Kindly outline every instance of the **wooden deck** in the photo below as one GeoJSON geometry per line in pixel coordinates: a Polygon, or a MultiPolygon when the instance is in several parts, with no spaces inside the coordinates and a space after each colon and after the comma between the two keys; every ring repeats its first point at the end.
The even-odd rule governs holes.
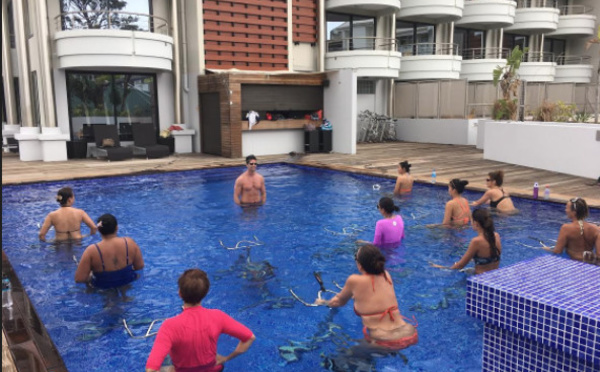
{"type": "MultiPolygon", "coordinates": [[[[418,182],[430,182],[432,169],[436,170],[438,184],[446,184],[453,178],[467,179],[470,183],[467,189],[478,190],[485,190],[485,179],[489,171],[502,169],[505,173],[505,189],[514,196],[531,197],[533,183],[538,181],[543,194],[543,186],[547,184],[551,190],[551,201],[564,202],[575,196],[584,198],[591,206],[600,207],[600,188],[595,180],[521,166],[514,165],[483,159],[483,152],[470,146],[443,145],[401,142],[378,144],[358,144],[356,155],[336,154],[310,154],[293,157],[288,155],[266,156],[259,157],[259,163],[289,162],[365,174],[395,178],[398,161],[407,160],[412,164],[411,173],[418,182]]],[[[138,159],[116,162],[93,159],[80,159],[63,162],[21,162],[16,155],[4,155],[2,159],[2,185],[132,174],[174,171],[243,165],[243,158],[232,159],[202,154],[190,154],[188,155],[175,155],[161,159],[138,159]]]]}

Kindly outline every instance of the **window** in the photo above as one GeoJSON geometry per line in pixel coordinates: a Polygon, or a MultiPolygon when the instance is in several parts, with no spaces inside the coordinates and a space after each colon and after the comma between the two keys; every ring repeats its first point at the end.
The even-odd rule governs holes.
{"type": "Polygon", "coordinates": [[[149,31],[153,30],[152,20],[150,16],[152,12],[151,4],[150,0],[108,1],[68,0],[61,0],[62,18],[62,26],[63,30],[77,29],[115,29],[126,30],[149,31]]]}
{"type": "Polygon", "coordinates": [[[13,1],[9,2],[7,6],[8,20],[10,39],[10,45],[12,49],[16,48],[15,37],[14,22],[13,17],[12,2],[13,1]]]}
{"type": "Polygon", "coordinates": [[[468,59],[476,59],[484,57],[485,53],[484,31],[480,30],[475,30],[459,28],[455,28],[454,40],[457,45],[458,43],[459,50],[459,54],[468,59]]]}
{"type": "Polygon", "coordinates": [[[564,56],[566,53],[566,44],[564,40],[555,39],[549,38],[545,38],[544,43],[543,51],[546,53],[550,53],[554,54],[555,57],[564,56]]]}
{"type": "Polygon", "coordinates": [[[511,50],[515,48],[514,47],[518,45],[522,51],[528,44],[528,37],[523,35],[518,35],[505,33],[503,36],[503,48],[507,48],[511,50]]]}
{"type": "Polygon", "coordinates": [[[398,51],[407,56],[422,54],[432,54],[434,50],[435,34],[435,26],[421,23],[403,22],[396,22],[396,39],[398,46],[398,51]],[[417,48],[416,44],[421,44],[417,48]]]}
{"type": "Polygon", "coordinates": [[[328,12],[326,16],[327,20],[327,29],[328,51],[356,50],[365,49],[374,49],[375,46],[374,39],[376,35],[376,23],[375,18],[363,16],[341,14],[328,12]]]}
{"type": "Polygon", "coordinates": [[[67,72],[67,89],[70,124],[72,138],[83,138],[93,142],[92,132],[92,125],[98,124],[113,125],[118,125],[120,140],[132,140],[131,123],[153,123],[158,134],[156,86],[155,75],[145,74],[95,73],[67,72]]]}
{"type": "Polygon", "coordinates": [[[359,79],[357,82],[357,94],[375,94],[375,81],[371,80],[365,80],[359,79]]]}

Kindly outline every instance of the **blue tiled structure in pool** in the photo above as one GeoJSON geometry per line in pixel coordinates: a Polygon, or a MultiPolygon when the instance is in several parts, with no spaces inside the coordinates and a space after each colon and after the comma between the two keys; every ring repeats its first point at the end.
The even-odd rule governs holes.
{"type": "Polygon", "coordinates": [[[591,372],[600,370],[600,267],[554,256],[544,256],[469,278],[467,287],[466,310],[468,314],[485,322],[483,353],[483,371],[498,372],[523,371],[591,372]]]}

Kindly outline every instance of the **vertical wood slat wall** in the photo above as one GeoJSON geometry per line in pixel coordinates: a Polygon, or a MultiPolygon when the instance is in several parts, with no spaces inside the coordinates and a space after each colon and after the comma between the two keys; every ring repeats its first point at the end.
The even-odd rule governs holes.
{"type": "Polygon", "coordinates": [[[234,68],[242,70],[288,70],[288,55],[287,0],[203,0],[204,31],[205,47],[205,64],[207,69],[229,69],[234,68]]]}

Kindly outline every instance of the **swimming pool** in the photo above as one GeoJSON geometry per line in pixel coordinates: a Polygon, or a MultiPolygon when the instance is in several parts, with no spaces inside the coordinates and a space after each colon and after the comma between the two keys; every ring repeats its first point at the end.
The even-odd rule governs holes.
{"type": "MultiPolygon", "coordinates": [[[[257,210],[243,211],[232,202],[233,183],[243,168],[220,169],[3,187],[3,248],[70,371],[142,370],[155,338],[133,339],[125,332],[121,319],[126,318],[134,333],[143,334],[152,320],[177,315],[182,301],[177,297],[177,277],[188,267],[200,267],[208,272],[212,288],[202,305],[223,310],[249,327],[258,337],[250,351],[226,364],[229,371],[311,371],[337,367],[345,370],[412,371],[436,371],[442,366],[448,371],[480,371],[483,325],[465,314],[464,300],[467,274],[429,268],[427,261],[448,264],[457,261],[475,233],[471,230],[429,229],[423,225],[441,222],[448,189],[416,184],[414,195],[399,200],[407,228],[404,246],[386,253],[402,313],[419,319],[420,343],[395,356],[375,357],[371,360],[346,358],[344,351],[362,337],[360,319],[354,315],[351,304],[341,309],[307,308],[289,296],[289,288],[311,302],[319,289],[311,273],[320,271],[327,286],[333,288],[332,280],[342,283],[349,274],[356,272],[353,257],[355,239],[372,240],[375,223],[380,216],[375,207],[380,197],[393,189],[393,180],[287,165],[272,165],[259,168],[266,180],[268,196],[266,205],[257,210]],[[73,281],[75,266],[72,255],[80,256],[86,246],[100,237],[86,238],[82,246],[59,248],[37,242],[37,226],[48,212],[58,207],[53,198],[58,188],[68,185],[74,187],[77,207],[84,208],[93,219],[109,211],[119,219],[120,235],[132,236],[141,247],[146,263],[143,276],[128,289],[126,300],[103,292],[91,292],[73,281]],[[251,248],[249,259],[247,250],[227,250],[220,243],[232,247],[242,240],[256,239],[264,243],[251,248]],[[373,184],[381,184],[381,190],[373,190],[373,184]]],[[[564,205],[514,199],[520,215],[495,219],[504,247],[501,266],[547,254],[542,251],[518,244],[537,245],[533,238],[556,239],[560,225],[565,222],[564,205]]],[[[238,341],[225,336],[220,339],[219,350],[230,352],[238,341]]],[[[464,192],[469,201],[479,197],[480,193],[464,192]]],[[[600,221],[600,211],[593,210],[590,220],[600,221]]]]}

